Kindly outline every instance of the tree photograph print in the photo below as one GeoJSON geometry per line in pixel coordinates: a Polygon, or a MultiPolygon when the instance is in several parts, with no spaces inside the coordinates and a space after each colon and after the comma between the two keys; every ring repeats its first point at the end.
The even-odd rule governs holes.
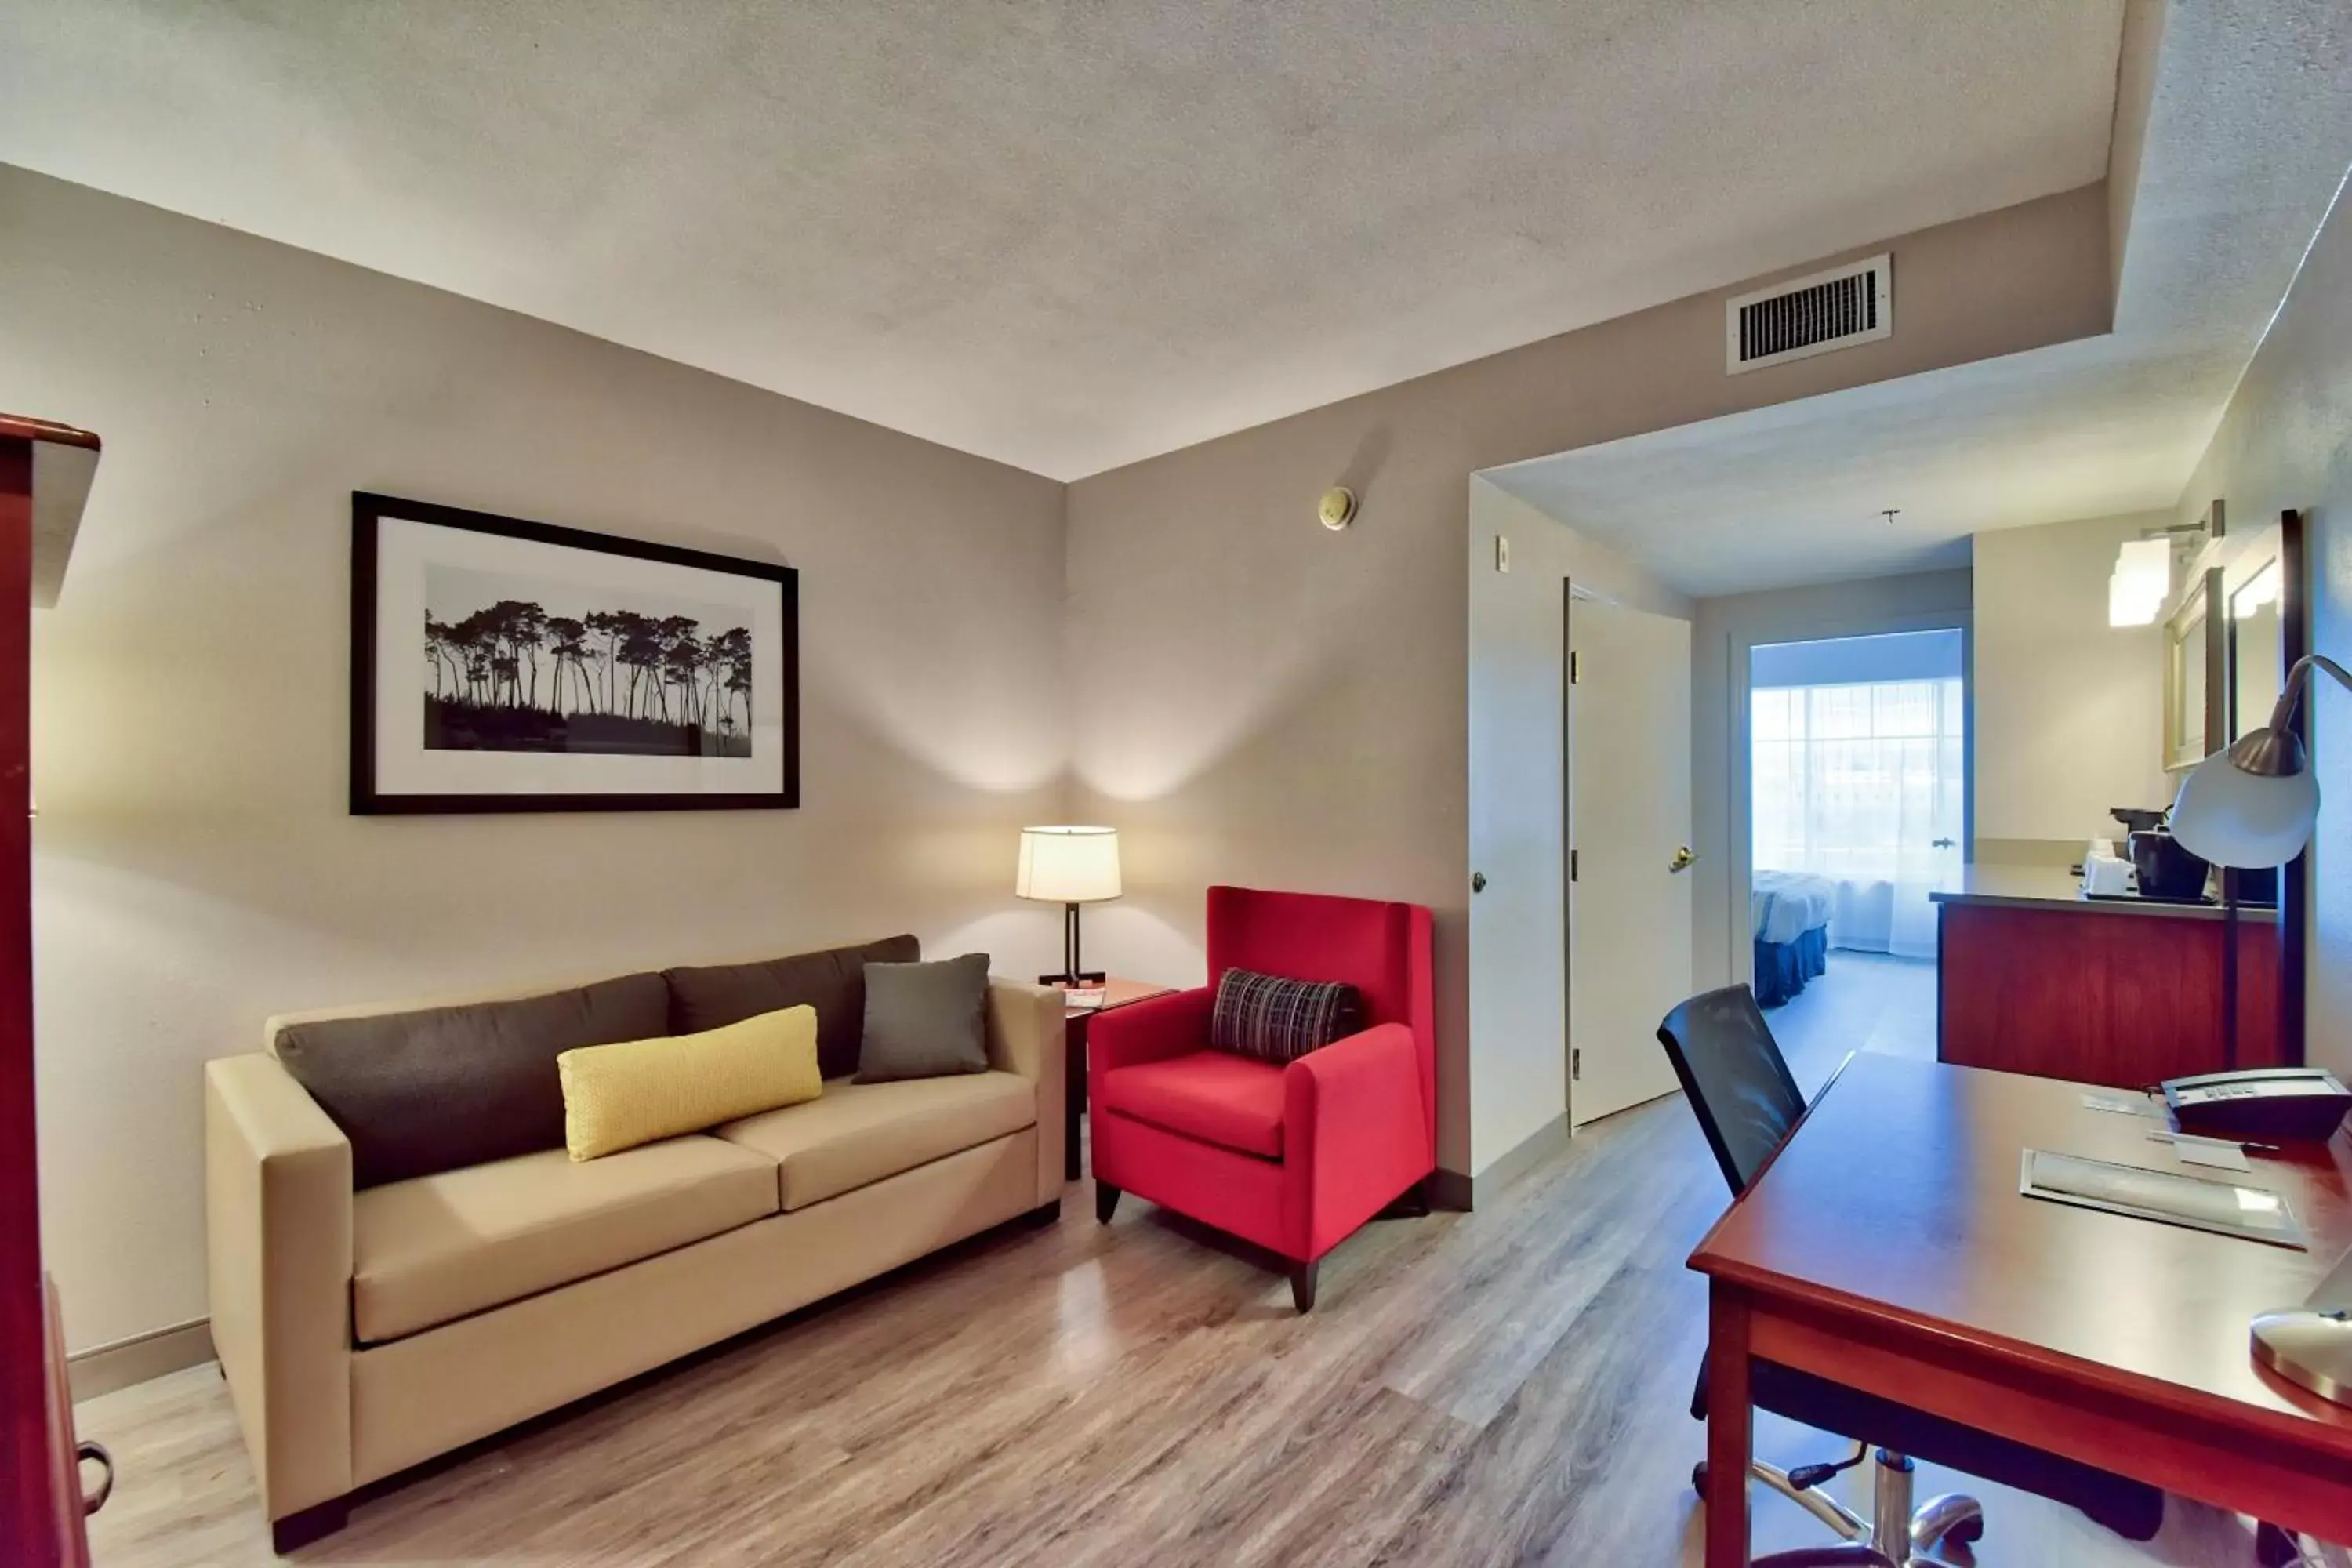
{"type": "Polygon", "coordinates": [[[359,491],[352,494],[351,806],[353,815],[541,811],[795,809],[799,804],[798,571],[785,563],[359,491]]]}
{"type": "Polygon", "coordinates": [[[725,609],[597,588],[541,584],[436,565],[427,569],[425,622],[425,744],[428,749],[732,757],[751,756],[753,702],[752,633],[725,609]]]}

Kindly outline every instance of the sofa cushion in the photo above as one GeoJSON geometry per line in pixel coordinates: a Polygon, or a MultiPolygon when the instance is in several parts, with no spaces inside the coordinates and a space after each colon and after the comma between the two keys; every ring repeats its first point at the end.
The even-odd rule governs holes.
{"type": "Polygon", "coordinates": [[[775,1163],[745,1146],[706,1136],[688,1136],[647,1145],[593,1162],[574,1163],[561,1148],[383,1185],[355,1194],[352,1209],[354,1323],[361,1342],[381,1342],[579,1280],[700,1240],[777,1212],[775,1163]]]}
{"type": "Polygon", "coordinates": [[[972,953],[932,963],[868,964],[866,973],[866,1011],[856,1079],[866,1083],[923,1079],[988,1071],[985,1017],[990,960],[987,954],[972,953]]]}
{"type": "Polygon", "coordinates": [[[352,1144],[355,1189],[478,1165],[564,1144],[566,1117],[555,1058],[568,1049],[660,1036],[667,1030],[668,993],[660,974],[640,973],[536,997],[286,1024],[272,1041],[278,1059],[345,1133],[352,1144]]]}
{"type": "Polygon", "coordinates": [[[777,1197],[788,1213],[1029,1127],[1037,1118],[1034,1083],[1013,1073],[992,1072],[884,1083],[827,1082],[821,1099],[718,1126],[712,1134],[772,1159],[779,1170],[777,1197]]]}
{"type": "Polygon", "coordinates": [[[1097,1093],[1103,1108],[1175,1133],[1244,1153],[1279,1160],[1283,1151],[1284,1068],[1269,1063],[1211,1049],[1170,1058],[1118,1068],[1104,1075],[1097,1093]]]}
{"type": "Polygon", "coordinates": [[[856,1070],[866,1005],[864,969],[867,963],[909,963],[920,959],[919,939],[904,934],[873,942],[743,964],[669,969],[662,974],[669,987],[670,1017],[666,1030],[657,1028],[648,1033],[692,1034],[725,1026],[754,1016],[802,1005],[813,1006],[817,1013],[820,1067],[824,1079],[845,1077],[856,1070]]]}

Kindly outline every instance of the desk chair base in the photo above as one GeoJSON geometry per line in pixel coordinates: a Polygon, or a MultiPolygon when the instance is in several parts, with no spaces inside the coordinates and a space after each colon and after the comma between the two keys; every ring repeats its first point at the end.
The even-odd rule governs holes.
{"type": "MultiPolygon", "coordinates": [[[[1814,1516],[1851,1545],[1842,1548],[1808,1549],[1756,1559],[1757,1568],[1799,1568],[1811,1563],[1887,1564],[1889,1568],[1946,1568],[1936,1550],[1944,1543],[1970,1546],[1983,1534],[1983,1512],[1978,1500],[1960,1494],[1941,1494],[1913,1509],[1915,1468],[1909,1459],[1880,1448],[1875,1456],[1873,1521],[1867,1521],[1811,1486],[1799,1487],[1781,1468],[1759,1461],[1750,1464],[1751,1477],[1814,1516]]],[[[1693,1488],[1704,1495],[1706,1467],[1703,1461],[1693,1471],[1693,1488]]]]}

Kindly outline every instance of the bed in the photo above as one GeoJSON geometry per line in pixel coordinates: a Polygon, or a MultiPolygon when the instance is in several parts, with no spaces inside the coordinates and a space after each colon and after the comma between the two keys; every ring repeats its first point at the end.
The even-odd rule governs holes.
{"type": "Polygon", "coordinates": [[[1825,877],[1786,871],[1759,870],[1753,873],[1750,901],[1754,935],[1754,993],[1759,1006],[1778,1006],[1803,990],[1809,980],[1825,973],[1829,925],[1836,896],[1836,884],[1825,877]]]}

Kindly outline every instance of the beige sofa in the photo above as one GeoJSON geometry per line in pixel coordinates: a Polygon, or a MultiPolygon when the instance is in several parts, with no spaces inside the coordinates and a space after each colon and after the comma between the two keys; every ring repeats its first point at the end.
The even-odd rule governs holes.
{"type": "Polygon", "coordinates": [[[1021,1216],[1051,1217],[1064,1183],[1064,1018],[1057,993],[992,980],[987,1003],[988,1073],[866,1085],[833,1078],[819,1100],[581,1164],[555,1148],[354,1190],[352,1142],[278,1054],[286,1030],[328,1018],[387,1018],[404,1010],[372,1007],[270,1019],[263,1051],[206,1064],[209,1290],[213,1335],[281,1552],[341,1526],[353,1490],[852,1286],[950,1243],[1021,1216]]]}

